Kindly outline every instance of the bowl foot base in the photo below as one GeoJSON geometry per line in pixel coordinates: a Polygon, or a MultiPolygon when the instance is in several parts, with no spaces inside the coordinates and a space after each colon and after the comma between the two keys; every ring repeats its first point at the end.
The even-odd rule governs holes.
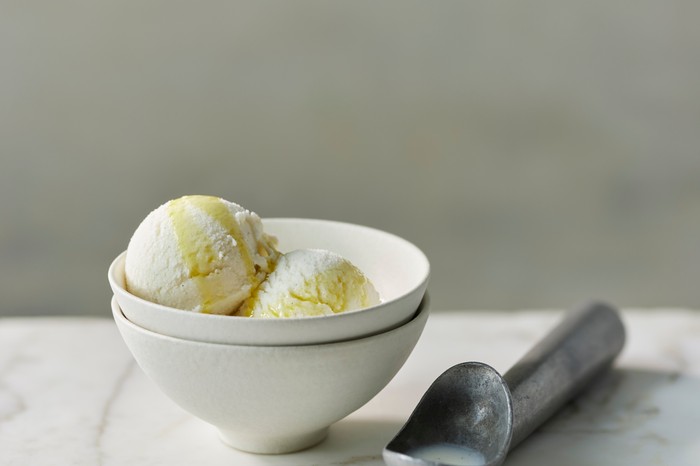
{"type": "Polygon", "coordinates": [[[296,435],[282,436],[270,436],[250,437],[240,433],[224,429],[219,429],[219,436],[224,443],[236,449],[252,453],[265,454],[280,454],[289,453],[309,448],[321,442],[327,435],[328,431],[328,427],[319,430],[296,435]]]}

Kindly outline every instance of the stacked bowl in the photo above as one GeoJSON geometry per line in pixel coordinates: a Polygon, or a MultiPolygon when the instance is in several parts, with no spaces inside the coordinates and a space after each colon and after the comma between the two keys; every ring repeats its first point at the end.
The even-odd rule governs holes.
{"type": "Polygon", "coordinates": [[[217,427],[223,441],[236,448],[254,453],[285,453],[309,447],[324,439],[329,426],[362,406],[378,393],[400,369],[418,341],[428,316],[426,289],[429,275],[429,261],[416,246],[392,234],[363,226],[323,220],[299,219],[265,219],[264,229],[278,238],[280,252],[309,248],[327,249],[346,257],[368,276],[382,296],[382,303],[370,308],[328,316],[270,319],[203,314],[179,310],[149,302],[129,293],[125,286],[124,266],[125,252],[118,256],[109,267],[108,278],[113,292],[112,313],[125,343],[142,369],[171,399],[193,415],[217,427]]]}

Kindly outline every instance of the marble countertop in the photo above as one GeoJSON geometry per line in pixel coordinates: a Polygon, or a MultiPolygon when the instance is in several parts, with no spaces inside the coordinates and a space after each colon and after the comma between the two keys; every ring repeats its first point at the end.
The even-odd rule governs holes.
{"type": "MultiPolygon", "coordinates": [[[[560,311],[521,311],[517,312],[453,312],[433,313],[413,354],[393,381],[367,405],[332,427],[328,439],[312,449],[288,455],[267,456],[242,453],[222,444],[212,427],[187,414],[163,395],[136,365],[111,320],[78,318],[0,318],[0,465],[176,465],[180,464],[317,466],[326,465],[382,465],[381,449],[397,432],[431,382],[450,365],[469,360],[483,361],[504,372],[559,319],[560,311]]],[[[700,312],[672,309],[627,310],[622,314],[629,334],[626,346],[614,369],[511,453],[505,466],[590,465],[697,465],[700,458],[700,312]]]]}

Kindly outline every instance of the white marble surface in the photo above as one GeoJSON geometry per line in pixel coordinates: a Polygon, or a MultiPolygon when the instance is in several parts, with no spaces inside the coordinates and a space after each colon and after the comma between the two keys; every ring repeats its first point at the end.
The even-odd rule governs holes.
{"type": "MultiPolygon", "coordinates": [[[[559,314],[554,311],[523,311],[515,313],[489,312],[434,313],[431,317],[420,342],[399,375],[368,405],[332,427],[328,439],[310,450],[283,456],[258,456],[235,451],[218,440],[213,428],[187,414],[161,394],[134,363],[111,320],[70,318],[0,319],[0,465],[195,465],[382,465],[381,448],[395,434],[433,379],[449,366],[467,360],[480,360],[504,371],[555,322],[559,314]]],[[[697,465],[700,458],[700,312],[679,310],[629,310],[624,313],[629,342],[612,372],[514,451],[505,466],[541,465],[697,465]]]]}

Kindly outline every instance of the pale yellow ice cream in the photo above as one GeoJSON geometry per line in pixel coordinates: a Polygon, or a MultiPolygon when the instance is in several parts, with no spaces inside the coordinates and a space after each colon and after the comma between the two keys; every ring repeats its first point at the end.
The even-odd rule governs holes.
{"type": "Polygon", "coordinates": [[[125,265],[126,285],[129,292],[146,300],[180,309],[205,313],[233,314],[273,269],[279,255],[275,248],[276,240],[263,232],[261,220],[257,215],[236,204],[217,197],[205,196],[186,196],[168,202],[150,213],[139,226],[133,235],[128,246],[125,265]]]}
{"type": "Polygon", "coordinates": [[[316,249],[304,249],[290,252],[280,257],[275,269],[253,294],[251,298],[244,302],[237,315],[263,318],[298,317],[329,315],[369,307],[380,303],[380,296],[370,281],[359,269],[346,259],[332,252],[316,249]]]}

